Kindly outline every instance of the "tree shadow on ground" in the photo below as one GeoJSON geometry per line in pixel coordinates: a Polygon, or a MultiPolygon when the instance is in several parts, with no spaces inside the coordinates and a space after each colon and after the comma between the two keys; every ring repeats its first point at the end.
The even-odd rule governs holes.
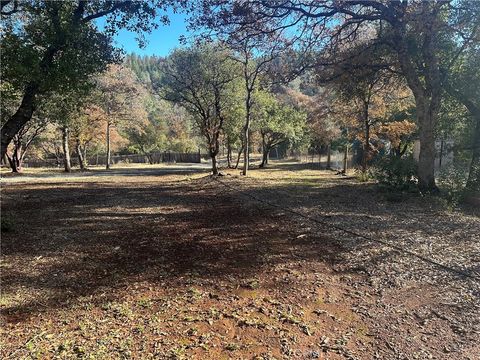
{"type": "MultiPolygon", "coordinates": [[[[372,276],[372,271],[384,271],[386,281],[391,281],[407,268],[418,276],[432,270],[423,263],[404,261],[398,270],[387,267],[405,255],[328,226],[320,227],[300,218],[301,225],[294,224],[286,208],[295,209],[311,216],[320,216],[331,224],[393,240],[410,250],[423,251],[431,237],[443,236],[441,246],[471,246],[472,241],[465,237],[465,222],[449,220],[445,223],[435,222],[438,216],[437,210],[427,207],[418,199],[404,203],[388,203],[380,199],[372,186],[354,182],[325,186],[293,184],[255,186],[244,190],[231,179],[230,184],[237,187],[237,192],[223,187],[216,182],[205,178],[197,181],[176,183],[148,183],[114,184],[110,183],[56,184],[56,188],[32,185],[7,192],[1,209],[15,215],[16,231],[2,235],[2,251],[7,265],[2,273],[3,294],[9,296],[21,290],[29,295],[23,301],[10,303],[2,308],[2,314],[18,322],[18,313],[25,317],[48,309],[71,306],[79,298],[106,292],[112,296],[130,284],[141,282],[155,283],[171,289],[182,286],[185,277],[215,283],[232,280],[238,283],[280,264],[286,264],[301,259],[308,262],[323,262],[342,273],[372,276]],[[243,198],[245,194],[278,203],[277,207],[243,198]],[[456,235],[461,228],[464,233],[456,235]]],[[[468,271],[476,271],[474,261],[465,264],[468,271]]],[[[453,251],[445,261],[454,263],[456,259],[453,251]]],[[[467,229],[468,234],[475,234],[473,221],[467,229]]],[[[439,282],[452,281],[450,276],[436,278],[439,282]]]]}
{"type": "MultiPolygon", "coordinates": [[[[478,246],[480,240],[478,233],[479,218],[474,216],[468,217],[446,211],[429,199],[413,194],[407,194],[397,201],[389,201],[375,184],[358,182],[351,178],[341,182],[321,179],[303,181],[303,175],[301,179],[287,179],[280,183],[276,182],[271,185],[267,182],[245,187],[238,195],[266,201],[275,208],[292,210],[305,216],[300,219],[315,226],[322,233],[334,237],[337,244],[344,247],[344,253],[351,252],[359,263],[371,261],[372,252],[368,252],[360,256],[359,247],[365,246],[371,249],[384,247],[386,242],[474,276],[480,272],[479,263],[473,260],[480,252],[478,246]],[[306,217],[317,221],[305,220],[306,217]]],[[[420,261],[419,266],[425,266],[430,269],[431,264],[420,261]]]]}
{"type": "Polygon", "coordinates": [[[24,301],[11,303],[2,309],[2,314],[18,320],[18,313],[25,317],[50,308],[69,307],[79,298],[106,291],[111,294],[133,282],[159,283],[174,289],[185,276],[215,282],[233,278],[238,282],[254,277],[260,272],[280,263],[287,263],[300,257],[309,260],[334,262],[342,251],[325,236],[314,239],[297,239],[298,229],[288,225],[288,217],[252,203],[244,203],[234,195],[215,187],[216,183],[202,181],[190,183],[153,184],[137,183],[120,185],[106,183],[64,184],[58,183],[55,188],[33,185],[7,193],[2,208],[16,219],[15,231],[2,236],[2,251],[7,265],[2,275],[3,294],[9,296],[19,292],[27,292],[24,301]]]}

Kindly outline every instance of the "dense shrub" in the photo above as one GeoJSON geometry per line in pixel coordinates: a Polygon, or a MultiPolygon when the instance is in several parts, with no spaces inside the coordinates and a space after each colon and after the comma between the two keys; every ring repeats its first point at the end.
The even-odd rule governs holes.
{"type": "Polygon", "coordinates": [[[465,186],[467,181],[468,173],[466,165],[461,163],[455,163],[455,164],[441,169],[437,181],[438,185],[441,191],[442,197],[447,201],[449,205],[453,206],[457,206],[463,201],[465,194],[465,186]]]}
{"type": "Polygon", "coordinates": [[[386,156],[377,161],[372,171],[373,177],[381,184],[391,189],[403,191],[415,190],[417,185],[416,170],[417,165],[412,157],[401,158],[394,156],[386,156]]]}
{"type": "Polygon", "coordinates": [[[357,170],[355,174],[357,180],[361,182],[368,182],[375,178],[373,174],[372,176],[372,171],[370,170],[365,171],[357,170]]]}

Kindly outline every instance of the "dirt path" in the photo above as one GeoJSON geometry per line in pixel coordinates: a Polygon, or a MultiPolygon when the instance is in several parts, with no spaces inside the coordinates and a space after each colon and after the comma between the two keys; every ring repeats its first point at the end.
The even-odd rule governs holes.
{"type": "MultiPolygon", "coordinates": [[[[355,241],[328,229],[320,229],[285,212],[255,201],[245,201],[241,193],[248,190],[292,204],[304,197],[305,207],[310,207],[312,194],[303,189],[290,188],[274,177],[287,174],[280,168],[269,173],[270,185],[257,178],[250,183],[229,176],[223,179],[238,188],[235,192],[202,175],[154,174],[134,177],[123,174],[105,177],[86,177],[79,180],[63,179],[56,182],[36,182],[6,185],[2,190],[2,213],[16,219],[13,232],[2,234],[2,295],[0,305],[3,318],[1,358],[67,358],[71,357],[118,358],[279,359],[283,358],[334,359],[475,358],[478,318],[464,306],[474,306],[474,301],[458,302],[439,309],[431,305],[439,304],[439,282],[420,282],[415,278],[404,280],[380,265],[394,259],[386,249],[379,247],[376,262],[359,264],[351,261],[356,255],[359,262],[366,262],[374,249],[364,244],[353,248],[346,245],[355,241]],[[452,319],[454,306],[463,306],[470,319],[452,319]],[[277,196],[274,191],[284,191],[291,196],[277,196]],[[372,272],[378,263],[379,273],[372,272]]],[[[303,179],[325,185],[336,181],[332,175],[317,174],[315,178],[303,174],[303,179]]],[[[461,279],[448,278],[455,290],[474,286],[461,279]]]]}

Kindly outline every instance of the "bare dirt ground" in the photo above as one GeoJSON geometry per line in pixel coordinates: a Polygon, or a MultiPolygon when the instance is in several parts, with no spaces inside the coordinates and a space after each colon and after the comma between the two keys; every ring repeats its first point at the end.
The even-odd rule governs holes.
{"type": "Polygon", "coordinates": [[[375,185],[290,163],[282,163],[265,170],[253,170],[250,179],[240,178],[235,170],[216,181],[207,176],[202,167],[184,173],[182,166],[166,171],[165,167],[141,169],[129,168],[69,176],[42,174],[38,176],[2,179],[2,215],[14,219],[13,230],[2,234],[2,290],[0,304],[2,318],[0,358],[5,359],[31,358],[246,359],[480,359],[480,219],[475,212],[444,211],[437,200],[408,194],[392,203],[375,185]],[[424,259],[445,265],[441,268],[424,259]]]}

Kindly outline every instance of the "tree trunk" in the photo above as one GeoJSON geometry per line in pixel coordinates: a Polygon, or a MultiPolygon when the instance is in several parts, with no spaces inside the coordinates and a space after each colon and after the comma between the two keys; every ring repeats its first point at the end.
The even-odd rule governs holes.
{"type": "Polygon", "coordinates": [[[344,151],[343,168],[343,172],[346,176],[348,168],[348,144],[346,144],[345,147],[344,151]]]}
{"type": "Polygon", "coordinates": [[[20,156],[19,155],[21,151],[21,144],[18,144],[15,140],[15,136],[13,140],[14,142],[14,146],[13,151],[11,156],[9,156],[7,152],[6,156],[7,158],[10,166],[13,173],[17,173],[21,172],[22,162],[22,157],[20,156]]]}
{"type": "Polygon", "coordinates": [[[210,152],[210,154],[212,162],[212,173],[214,176],[218,175],[219,171],[218,173],[217,155],[215,152],[210,152]]]}
{"type": "Polygon", "coordinates": [[[248,176],[249,164],[249,134],[250,120],[248,119],[244,128],[244,140],[243,155],[243,159],[244,161],[242,175],[247,176],[248,176]]]}
{"type": "Polygon", "coordinates": [[[243,144],[237,156],[236,164],[234,168],[234,169],[238,169],[240,159],[243,152],[244,145],[243,144]]]}
{"type": "Polygon", "coordinates": [[[87,143],[85,143],[83,149],[83,156],[85,163],[86,166],[88,166],[87,157],[87,143]]]}
{"type": "Polygon", "coordinates": [[[262,161],[260,167],[262,168],[269,164],[268,163],[269,153],[270,149],[266,147],[263,150],[262,161]]]}
{"type": "Polygon", "coordinates": [[[267,162],[267,154],[266,156],[267,149],[267,145],[265,140],[265,136],[262,132],[262,161],[260,165],[260,168],[262,168],[266,166],[267,162]]]}
{"type": "Polygon", "coordinates": [[[7,151],[8,146],[14,137],[20,130],[32,117],[33,113],[35,109],[35,101],[38,88],[37,84],[29,84],[26,88],[21,104],[17,110],[7,121],[1,128],[1,157],[3,158],[7,151]]]}
{"type": "Polygon", "coordinates": [[[227,167],[230,168],[231,168],[232,158],[232,148],[229,140],[227,138],[227,167]]]}
{"type": "Polygon", "coordinates": [[[214,175],[218,175],[218,168],[216,155],[211,155],[212,159],[212,174],[214,175]]]}
{"type": "Polygon", "coordinates": [[[249,89],[247,81],[247,86],[246,109],[246,120],[244,128],[244,142],[243,155],[244,161],[242,174],[245,176],[248,176],[249,164],[249,136],[250,126],[252,101],[251,97],[253,89],[249,89]]]}
{"type": "Polygon", "coordinates": [[[480,193],[480,110],[477,114],[472,114],[476,120],[476,125],[474,135],[471,160],[468,178],[467,180],[466,187],[467,192],[480,193]]]}
{"type": "Polygon", "coordinates": [[[62,130],[62,143],[64,155],[64,166],[65,172],[71,172],[71,161],[70,157],[69,140],[69,131],[68,127],[63,127],[62,130]]]}
{"type": "Polygon", "coordinates": [[[7,159],[9,164],[12,171],[12,173],[18,173],[19,171],[19,169],[16,162],[14,158],[14,155],[10,156],[7,154],[6,153],[6,157],[7,159]]]}
{"type": "Polygon", "coordinates": [[[81,146],[79,141],[77,138],[76,145],[76,150],[80,168],[81,171],[85,171],[87,168],[85,158],[82,152],[81,146]]]}
{"type": "Polygon", "coordinates": [[[19,136],[17,134],[13,139],[13,149],[12,154],[10,157],[7,153],[6,155],[12,171],[13,173],[17,173],[21,172],[22,169],[23,157],[24,154],[22,152],[23,148],[21,140],[17,137],[19,136]]]}
{"type": "Polygon", "coordinates": [[[331,169],[331,145],[330,142],[327,146],[327,158],[326,169],[329,170],[331,169]]]}
{"type": "Polygon", "coordinates": [[[435,144],[434,129],[436,117],[435,114],[430,111],[430,107],[423,103],[417,107],[419,130],[420,151],[419,156],[418,169],[419,189],[426,191],[436,191],[438,190],[435,183],[434,169],[435,153],[435,144]]]}
{"type": "Polygon", "coordinates": [[[421,2],[425,9],[425,22],[431,29],[425,33],[422,50],[423,69],[420,74],[416,71],[415,57],[410,54],[408,38],[404,22],[397,22],[393,28],[395,36],[393,40],[395,45],[400,66],[410,89],[411,89],[415,99],[417,114],[417,122],[419,129],[420,150],[417,174],[419,182],[418,185],[421,190],[430,191],[438,191],[435,182],[434,172],[435,150],[435,146],[434,131],[440,104],[441,92],[440,70],[438,56],[438,12],[428,9],[429,5],[435,3],[427,2],[421,2]]]}
{"type": "Polygon", "coordinates": [[[150,165],[153,165],[154,163],[153,157],[151,153],[145,153],[145,154],[150,165]]]}
{"type": "Polygon", "coordinates": [[[369,158],[370,146],[369,142],[370,138],[370,132],[369,111],[369,106],[368,102],[365,102],[364,107],[364,116],[365,136],[363,149],[362,166],[362,172],[366,173],[367,169],[368,160],[369,158]]]}
{"type": "Polygon", "coordinates": [[[106,170],[108,170],[110,169],[111,157],[111,148],[110,150],[111,143],[110,139],[111,125],[110,121],[107,122],[106,135],[106,152],[107,150],[106,159],[106,170]]]}

